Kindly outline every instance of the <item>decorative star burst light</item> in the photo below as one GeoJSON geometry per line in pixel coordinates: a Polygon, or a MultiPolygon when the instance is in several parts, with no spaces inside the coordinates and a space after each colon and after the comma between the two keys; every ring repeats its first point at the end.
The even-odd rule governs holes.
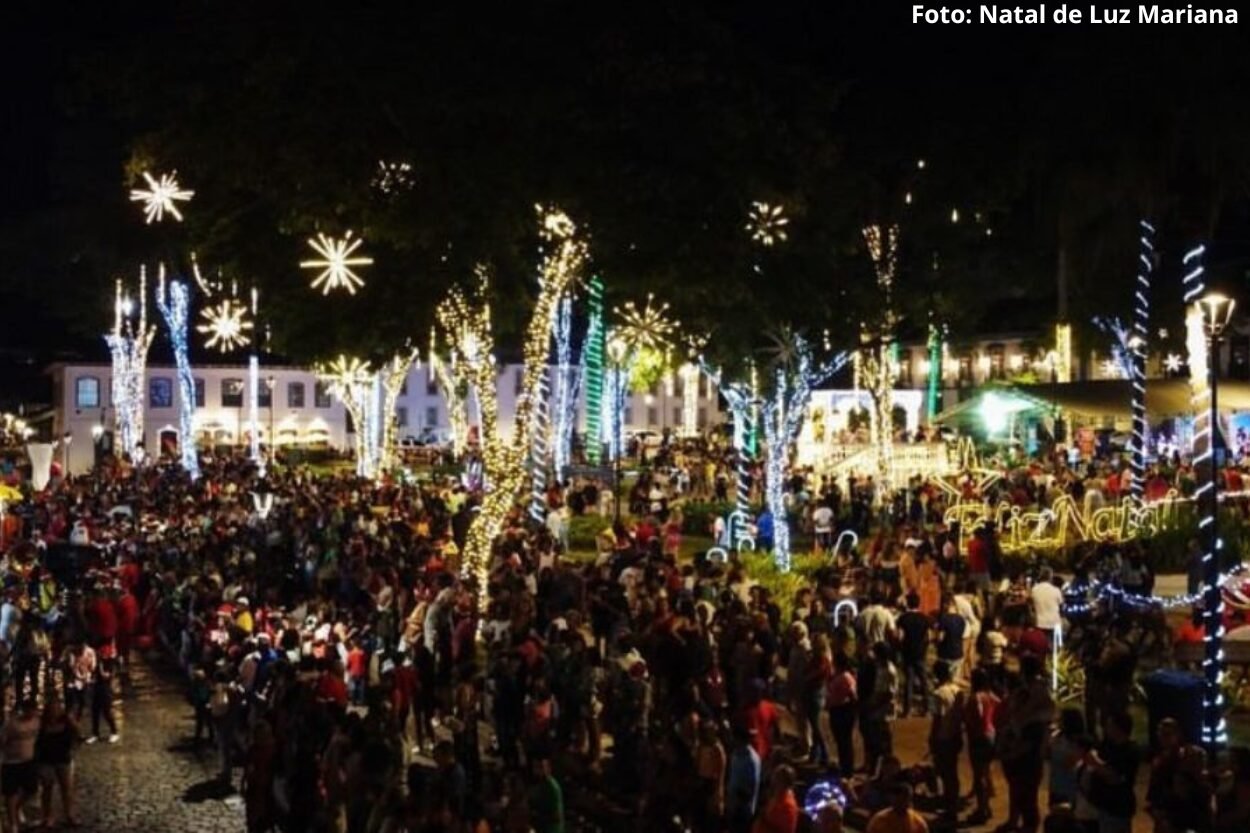
{"type": "Polygon", "coordinates": [[[373,264],[373,259],[365,256],[353,256],[363,242],[360,238],[353,239],[353,232],[348,230],[342,239],[331,238],[320,231],[315,239],[310,238],[307,243],[322,258],[300,261],[300,268],[322,270],[309,286],[313,289],[321,289],[323,295],[328,295],[332,290],[344,288],[352,295],[365,283],[351,268],[373,264]]]}
{"type": "Polygon", "coordinates": [[[372,182],[373,186],[384,193],[389,195],[413,188],[412,165],[405,161],[391,161],[379,160],[372,182]]]}
{"type": "Polygon", "coordinates": [[[197,331],[208,336],[204,346],[211,349],[215,348],[224,353],[248,345],[251,341],[248,333],[254,329],[254,323],[247,318],[248,308],[233,298],[224,298],[216,304],[202,309],[200,314],[204,322],[196,326],[197,331]]]}
{"type": "Polygon", "coordinates": [[[748,221],[745,228],[750,234],[753,241],[768,247],[787,240],[787,232],[786,227],[789,222],[782,205],[769,203],[761,201],[754,201],[748,215],[748,221]]]}
{"type": "Polygon", "coordinates": [[[1181,356],[1175,353],[1168,353],[1163,362],[1165,368],[1168,372],[1175,373],[1179,372],[1183,366],[1183,362],[1181,356]]]}
{"type": "Polygon", "coordinates": [[[648,293],[645,306],[640,309],[633,301],[627,301],[624,306],[614,308],[614,313],[620,317],[621,321],[614,331],[625,343],[633,355],[640,351],[646,349],[665,352],[671,348],[673,334],[681,323],[668,318],[669,303],[654,306],[654,294],[648,293]]]}
{"type": "Polygon", "coordinates": [[[145,171],[143,176],[148,184],[148,189],[131,189],[130,201],[144,203],[145,220],[149,224],[162,221],[166,212],[180,222],[183,218],[175,203],[179,201],[188,201],[194,196],[194,191],[181,189],[176,178],[176,171],[162,175],[156,180],[150,173],[145,171]]]}

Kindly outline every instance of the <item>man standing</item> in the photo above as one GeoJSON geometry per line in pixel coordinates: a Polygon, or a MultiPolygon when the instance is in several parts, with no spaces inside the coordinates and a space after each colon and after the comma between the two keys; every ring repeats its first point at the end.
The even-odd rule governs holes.
{"type": "Polygon", "coordinates": [[[1038,582],[1034,584],[1030,591],[1030,602],[1037,627],[1049,637],[1051,645],[1054,645],[1055,633],[1061,626],[1061,611],[1063,600],[1063,593],[1053,582],[1053,572],[1048,566],[1041,570],[1038,582]]]}
{"type": "Polygon", "coordinates": [[[937,687],[933,695],[933,711],[929,737],[929,749],[941,787],[941,815],[944,821],[955,822],[959,804],[960,790],[958,766],[959,756],[962,746],[962,731],[965,709],[965,697],[958,685],[954,683],[950,666],[939,660],[934,667],[934,677],[937,687]]]}
{"type": "Polygon", "coordinates": [[[730,833],[746,833],[750,830],[758,796],[761,768],[761,761],[752,744],[748,730],[740,726],[734,731],[734,748],[729,759],[726,798],[726,814],[730,833]]]}
{"type": "Polygon", "coordinates": [[[907,718],[917,697],[921,701],[920,714],[927,713],[928,680],[926,670],[926,661],[933,622],[919,610],[920,600],[919,595],[913,592],[908,594],[906,601],[907,609],[897,620],[897,627],[903,686],[902,716],[907,718]]]}

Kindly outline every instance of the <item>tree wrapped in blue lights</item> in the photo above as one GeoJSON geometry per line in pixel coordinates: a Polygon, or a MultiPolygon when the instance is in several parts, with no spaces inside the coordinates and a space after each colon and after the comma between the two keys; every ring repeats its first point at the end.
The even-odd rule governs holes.
{"type": "Polygon", "coordinates": [[[807,340],[801,336],[795,336],[793,347],[793,368],[781,363],[774,369],[773,390],[762,406],[762,420],[767,450],[765,481],[765,495],[768,508],[773,520],[774,537],[773,550],[774,563],[781,572],[789,572],[791,565],[790,538],[784,498],[784,485],[790,457],[790,450],[801,430],[813,389],[844,367],[851,357],[848,353],[840,353],[823,363],[815,364],[807,340]]]}
{"type": "Polygon", "coordinates": [[[181,465],[194,482],[200,475],[194,431],[195,405],[195,384],[189,359],[188,342],[190,303],[190,288],[186,282],[179,280],[165,281],[164,268],[161,266],[156,302],[165,324],[172,347],[179,389],[179,450],[181,465]]]}
{"type": "Polygon", "coordinates": [[[144,436],[144,384],[147,357],[156,329],[147,324],[146,289],[146,270],[141,267],[139,285],[137,322],[130,321],[137,303],[124,294],[121,280],[116,281],[115,292],[113,329],[104,336],[112,358],[112,370],[114,418],[119,451],[135,460],[144,436]]]}
{"type": "Polygon", "coordinates": [[[573,298],[567,294],[561,301],[558,312],[555,332],[556,374],[551,407],[553,420],[552,435],[552,463],[557,478],[563,478],[570,463],[574,425],[577,413],[577,402],[583,369],[572,361],[572,344],[573,298]]]}

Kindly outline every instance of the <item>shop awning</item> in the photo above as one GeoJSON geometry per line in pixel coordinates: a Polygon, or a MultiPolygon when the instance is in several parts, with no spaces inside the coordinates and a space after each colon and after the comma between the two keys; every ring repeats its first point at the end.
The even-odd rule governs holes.
{"type": "MultiPolygon", "coordinates": [[[[1131,384],[1122,380],[1099,380],[1064,384],[1004,385],[981,389],[969,398],[940,413],[934,420],[940,423],[966,420],[978,415],[985,397],[991,394],[999,397],[1008,396],[1030,404],[1033,409],[1044,411],[1057,408],[1065,413],[1089,419],[1109,418],[1123,420],[1131,418],[1131,384]]],[[[1148,380],[1146,404],[1149,417],[1154,420],[1191,415],[1191,389],[1185,378],[1148,380]]],[[[1250,382],[1235,380],[1220,380],[1218,390],[1218,404],[1221,412],[1250,411],[1250,382]]]]}

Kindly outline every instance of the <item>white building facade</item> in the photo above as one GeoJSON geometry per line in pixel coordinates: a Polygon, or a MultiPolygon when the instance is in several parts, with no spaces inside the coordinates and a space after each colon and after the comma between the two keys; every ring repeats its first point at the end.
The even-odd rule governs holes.
{"type": "MultiPolygon", "coordinates": [[[[263,445],[350,448],[351,428],[344,406],[331,396],[328,386],[311,368],[261,365],[257,390],[257,431],[263,445]]],[[[115,416],[109,363],[62,364],[49,367],[53,391],[53,437],[71,439],[58,458],[75,474],[90,470],[96,458],[98,444],[110,442],[115,416]]],[[[250,441],[250,410],[247,365],[193,366],[196,399],[195,440],[200,447],[247,446],[250,441]]],[[[433,436],[444,441],[450,432],[447,403],[431,373],[424,366],[413,366],[396,402],[398,438],[433,436]]],[[[174,366],[148,366],[144,386],[144,445],[149,454],[168,453],[178,447],[180,394],[174,366]]],[[[630,393],[625,415],[626,430],[682,433],[684,397],[680,374],[674,374],[643,393],[630,393]]],[[[501,430],[510,431],[521,389],[522,366],[503,365],[497,385],[501,430]]],[[[724,421],[715,387],[700,375],[696,398],[697,430],[704,431],[724,421]]],[[[477,425],[476,402],[470,398],[468,425],[477,425]]],[[[578,427],[584,426],[584,406],[579,403],[578,427]]]]}

